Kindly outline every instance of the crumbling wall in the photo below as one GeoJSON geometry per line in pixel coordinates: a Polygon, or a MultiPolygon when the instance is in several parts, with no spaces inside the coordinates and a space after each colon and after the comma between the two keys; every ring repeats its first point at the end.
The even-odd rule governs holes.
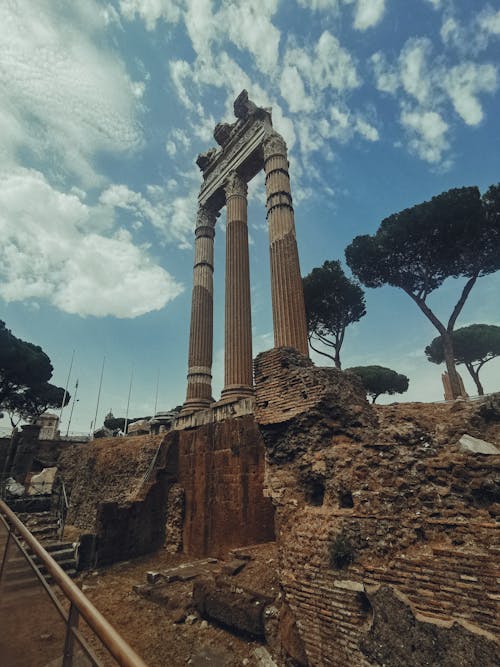
{"type": "Polygon", "coordinates": [[[264,470],[264,448],[261,436],[252,414],[236,418],[179,431],[179,484],[183,488],[185,497],[183,543],[183,552],[196,556],[221,554],[232,548],[271,540],[274,536],[273,506],[270,499],[263,496],[264,470]]]}
{"type": "Polygon", "coordinates": [[[67,522],[83,530],[94,532],[96,520],[98,504],[105,501],[121,503],[134,499],[141,489],[146,474],[164,436],[143,436],[94,440],[84,445],[74,445],[64,450],[59,458],[59,470],[63,476],[70,500],[67,522]]]}
{"type": "Polygon", "coordinates": [[[497,665],[499,626],[498,604],[500,599],[498,561],[500,546],[495,522],[500,502],[499,456],[466,453],[456,443],[464,432],[500,445],[500,396],[490,398],[483,404],[454,403],[450,406],[369,406],[357,377],[334,369],[318,369],[294,351],[279,348],[258,356],[255,366],[257,418],[265,441],[267,462],[265,486],[275,505],[281,584],[284,589],[289,628],[294,626],[299,637],[284,634],[283,648],[302,644],[306,654],[301,658],[294,655],[296,664],[347,666],[454,665],[497,665]]]}

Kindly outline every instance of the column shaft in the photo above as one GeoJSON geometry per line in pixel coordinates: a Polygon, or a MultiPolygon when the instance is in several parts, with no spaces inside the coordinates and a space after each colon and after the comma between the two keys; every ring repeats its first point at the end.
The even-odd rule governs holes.
{"type": "Polygon", "coordinates": [[[247,213],[247,187],[245,181],[234,171],[227,180],[225,189],[226,193],[227,220],[226,235],[226,281],[225,304],[225,359],[223,396],[240,397],[251,395],[253,391],[251,313],[247,213]]]}
{"type": "Polygon", "coordinates": [[[215,229],[216,212],[207,207],[201,206],[198,212],[198,217],[195,235],[195,255],[193,275],[193,283],[189,351],[187,396],[183,408],[184,412],[206,408],[213,402],[211,385],[212,377],[211,373],[213,346],[213,252],[215,229]]]}
{"type": "Polygon", "coordinates": [[[303,289],[296,239],[293,208],[288,169],[287,151],[285,142],[278,133],[273,133],[264,141],[264,167],[266,175],[267,213],[269,229],[271,269],[272,303],[275,347],[292,347],[308,356],[308,341],[303,289]]]}

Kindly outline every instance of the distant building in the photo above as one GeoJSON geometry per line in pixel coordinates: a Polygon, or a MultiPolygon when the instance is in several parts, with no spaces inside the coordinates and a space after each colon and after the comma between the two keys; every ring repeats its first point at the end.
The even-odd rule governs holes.
{"type": "Polygon", "coordinates": [[[49,412],[44,412],[35,419],[34,424],[41,426],[39,437],[40,440],[51,440],[59,438],[59,416],[49,412]]]}

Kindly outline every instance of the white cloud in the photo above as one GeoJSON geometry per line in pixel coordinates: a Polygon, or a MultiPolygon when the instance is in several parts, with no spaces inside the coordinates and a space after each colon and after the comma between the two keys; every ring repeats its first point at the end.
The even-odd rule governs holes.
{"type": "Polygon", "coordinates": [[[369,123],[361,118],[357,118],[355,128],[357,132],[367,140],[373,142],[379,140],[379,134],[377,129],[369,123]]]}
{"type": "Polygon", "coordinates": [[[296,113],[302,111],[308,112],[314,109],[314,100],[306,94],[303,81],[298,72],[296,67],[288,65],[283,69],[280,81],[280,89],[281,95],[286,101],[291,112],[296,113]]]}
{"type": "MultiPolygon", "coordinates": [[[[147,197],[130,189],[125,185],[115,185],[107,188],[101,195],[99,200],[102,205],[115,209],[129,211],[141,221],[147,222],[160,231],[163,238],[166,242],[175,242],[180,249],[186,249],[191,247],[192,235],[194,224],[194,202],[191,207],[187,206],[185,197],[172,196],[168,197],[165,189],[156,185],[147,186],[147,197]]],[[[195,191],[190,196],[196,201],[195,191]]]]}
{"type": "MultiPolygon", "coordinates": [[[[390,65],[382,52],[371,55],[370,62],[374,73],[376,88],[397,96],[401,111],[401,122],[408,132],[410,151],[432,164],[445,158],[445,153],[450,147],[448,136],[449,124],[444,120],[449,104],[467,125],[476,125],[482,121],[484,113],[480,95],[494,93],[498,86],[498,71],[496,66],[488,63],[482,64],[464,60],[457,65],[450,65],[445,57],[435,57],[431,41],[427,38],[411,38],[404,45],[395,65],[390,65]],[[412,110],[415,100],[418,104],[417,110],[412,110]]],[[[444,39],[463,42],[468,36],[454,19],[448,18],[443,25],[442,32],[444,39]]]]}
{"type": "Polygon", "coordinates": [[[354,29],[363,31],[378,24],[382,18],[385,12],[385,0],[297,0],[298,6],[315,11],[328,11],[329,16],[333,15],[337,16],[340,12],[342,5],[350,5],[354,4],[354,29]]]}
{"type": "Polygon", "coordinates": [[[247,50],[253,55],[258,69],[269,74],[275,69],[277,64],[280,39],[280,31],[272,24],[271,19],[277,10],[279,0],[255,0],[251,3],[246,0],[231,0],[231,2],[226,2],[217,19],[220,26],[230,40],[242,50],[247,50]]]}
{"type": "Polygon", "coordinates": [[[375,77],[375,83],[376,87],[379,91],[394,94],[397,90],[400,84],[399,71],[388,65],[385,55],[381,52],[376,52],[371,56],[369,61],[373,69],[375,77]]]}
{"type": "Polygon", "coordinates": [[[161,308],[184,289],[164,269],[153,262],[144,248],[134,246],[129,232],[121,228],[112,233],[113,221],[105,207],[91,207],[85,204],[74,194],[69,194],[53,189],[39,171],[18,168],[0,175],[0,232],[3,240],[0,249],[0,296],[7,301],[43,299],[65,312],[82,315],[104,316],[110,315],[122,318],[135,317],[161,308]]]}
{"type": "Polygon", "coordinates": [[[441,39],[445,45],[456,50],[459,54],[466,55],[476,55],[488,48],[490,41],[496,37],[500,36],[500,10],[494,10],[491,6],[487,6],[466,23],[462,23],[454,16],[450,14],[445,15],[440,31],[441,39]]]}
{"type": "Polygon", "coordinates": [[[125,151],[138,148],[143,137],[137,120],[137,103],[135,94],[141,90],[130,80],[122,63],[110,52],[97,45],[97,40],[106,26],[95,0],[85,0],[60,12],[56,3],[45,0],[38,1],[35,12],[27,0],[14,3],[0,3],[0,108],[5,110],[2,115],[3,124],[10,124],[13,134],[0,136],[0,151],[11,154],[22,148],[36,160],[51,158],[55,164],[63,164],[67,171],[77,175],[87,184],[95,184],[99,179],[94,170],[93,161],[95,154],[101,151],[125,151]],[[13,125],[9,115],[16,119],[13,125]]]}
{"type": "Polygon", "coordinates": [[[474,63],[467,62],[450,69],[444,80],[444,87],[450,97],[456,111],[468,125],[477,125],[483,118],[483,110],[477,96],[482,92],[494,93],[497,88],[497,70],[493,65],[489,64],[478,65],[474,63]]]}
{"type": "Polygon", "coordinates": [[[378,24],[381,20],[385,12],[385,0],[357,0],[356,5],[354,21],[354,28],[363,31],[378,24]]]}
{"type": "Polygon", "coordinates": [[[333,9],[337,9],[339,5],[339,0],[297,0],[299,6],[316,11],[321,11],[327,9],[331,10],[333,9]]]}
{"type": "Polygon", "coordinates": [[[175,0],[120,0],[119,6],[122,16],[128,20],[134,20],[136,17],[143,20],[146,26],[147,30],[154,30],[156,26],[157,21],[162,20],[168,23],[175,23],[180,19],[182,2],[175,0]]]}
{"type": "Polygon", "coordinates": [[[407,93],[411,95],[421,104],[426,102],[429,98],[431,94],[432,81],[428,63],[428,58],[432,49],[432,45],[429,39],[425,38],[418,38],[408,40],[401,53],[399,59],[400,76],[402,85],[407,93]]]}
{"type": "Polygon", "coordinates": [[[328,31],[324,31],[315,45],[312,49],[293,47],[288,48],[284,57],[284,66],[293,67],[300,73],[306,86],[316,93],[330,88],[336,91],[347,91],[358,87],[361,83],[357,73],[354,61],[350,53],[340,45],[339,40],[328,31]]]}
{"type": "Polygon", "coordinates": [[[491,35],[500,35],[500,10],[495,11],[492,7],[487,7],[478,15],[478,24],[481,30],[485,33],[491,35]]]}
{"type": "Polygon", "coordinates": [[[443,153],[448,149],[449,144],[446,136],[449,128],[448,125],[440,115],[434,111],[416,110],[411,111],[407,109],[402,111],[401,116],[401,123],[408,132],[410,136],[409,146],[411,151],[418,155],[421,159],[434,164],[442,161],[443,153]]]}

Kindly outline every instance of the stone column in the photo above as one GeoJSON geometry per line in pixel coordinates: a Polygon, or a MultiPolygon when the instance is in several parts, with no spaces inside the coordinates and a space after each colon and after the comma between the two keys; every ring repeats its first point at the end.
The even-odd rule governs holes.
{"type": "Polygon", "coordinates": [[[308,339],[302,281],[300,270],[289,176],[286,143],[278,133],[272,132],[264,142],[264,166],[266,177],[267,215],[269,228],[271,271],[272,303],[275,347],[291,347],[308,356],[308,339]]]}
{"type": "Polygon", "coordinates": [[[212,377],[211,373],[213,346],[213,265],[215,226],[217,212],[206,206],[200,206],[197,218],[197,225],[195,233],[195,257],[194,266],[189,351],[187,396],[183,408],[183,412],[189,412],[209,407],[213,400],[211,383],[212,377]]]}
{"type": "Polygon", "coordinates": [[[253,394],[251,313],[248,239],[247,214],[247,184],[236,172],[231,172],[225,184],[227,215],[226,240],[225,321],[225,360],[224,377],[225,381],[222,396],[238,398],[253,394]]]}

